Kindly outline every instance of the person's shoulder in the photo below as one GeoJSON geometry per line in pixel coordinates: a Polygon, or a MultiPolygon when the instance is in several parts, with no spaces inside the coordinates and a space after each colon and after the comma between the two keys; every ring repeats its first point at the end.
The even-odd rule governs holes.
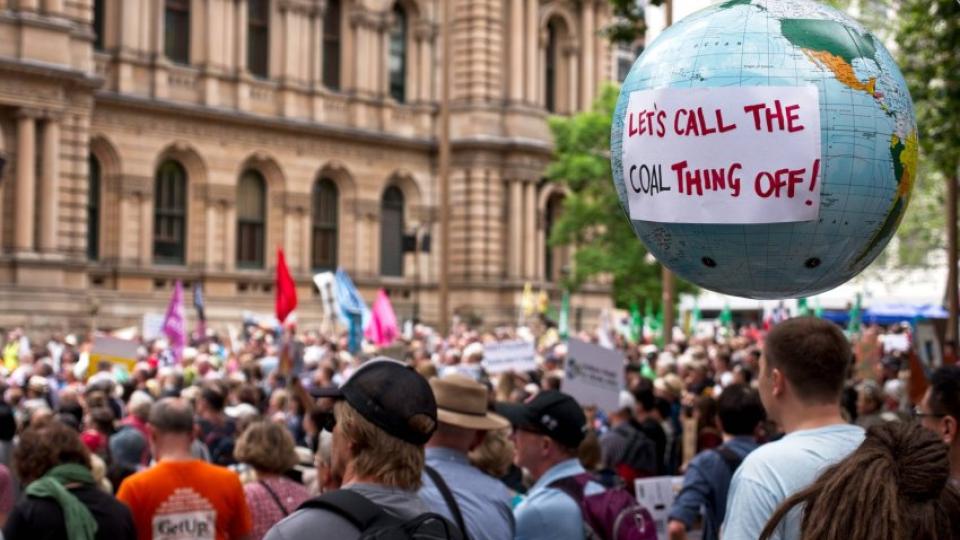
{"type": "Polygon", "coordinates": [[[332,511],[318,508],[309,508],[298,510],[272,527],[263,540],[311,540],[317,537],[317,530],[322,530],[326,537],[347,540],[358,538],[360,531],[350,523],[347,519],[332,511]]]}

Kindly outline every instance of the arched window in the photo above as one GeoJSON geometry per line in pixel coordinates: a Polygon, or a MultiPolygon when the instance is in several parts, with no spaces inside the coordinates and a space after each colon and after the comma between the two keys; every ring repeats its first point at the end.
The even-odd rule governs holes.
{"type": "Polygon", "coordinates": [[[252,75],[262,78],[267,78],[269,69],[269,0],[247,0],[248,12],[248,31],[247,64],[248,70],[252,75]]]}
{"type": "Polygon", "coordinates": [[[105,45],[104,40],[105,0],[94,0],[93,21],[93,30],[95,35],[94,44],[94,48],[99,51],[104,49],[105,45]]]}
{"type": "Polygon", "coordinates": [[[544,214],[544,276],[547,281],[552,282],[557,282],[562,276],[564,268],[568,261],[566,259],[566,248],[561,246],[551,246],[549,242],[553,229],[561,214],[564,200],[563,194],[555,193],[548,198],[544,214]]]}
{"type": "Polygon", "coordinates": [[[238,185],[237,202],[237,266],[243,268],[262,268],[264,263],[264,241],[266,216],[265,201],[266,190],[264,178],[260,173],[254,170],[248,170],[241,175],[238,185]]]}
{"type": "Polygon", "coordinates": [[[88,188],[87,211],[87,256],[89,260],[97,260],[99,257],[99,235],[101,175],[101,170],[100,163],[92,153],[88,158],[88,188]]]}
{"type": "Polygon", "coordinates": [[[381,203],[381,276],[403,276],[403,253],[402,248],[404,228],[403,212],[404,208],[404,197],[402,191],[397,186],[390,186],[384,192],[381,203]]]}
{"type": "Polygon", "coordinates": [[[337,266],[338,234],[338,190],[336,184],[328,178],[320,178],[314,185],[312,196],[312,267],[317,270],[326,270],[333,269],[337,266]]]}
{"type": "Polygon", "coordinates": [[[556,112],[557,98],[557,78],[558,56],[558,32],[556,20],[551,20],[548,24],[547,30],[548,32],[547,36],[545,70],[545,105],[547,110],[551,112],[556,112]]]}
{"type": "Polygon", "coordinates": [[[323,85],[332,90],[340,90],[340,60],[341,49],[340,45],[341,35],[341,8],[339,0],[328,0],[323,23],[323,61],[323,85]]]}
{"type": "Polygon", "coordinates": [[[393,11],[394,21],[390,31],[389,42],[389,88],[390,96],[398,102],[405,102],[407,31],[407,23],[405,11],[400,5],[396,4],[393,11]]]}
{"type": "Polygon", "coordinates": [[[165,0],[164,39],[164,51],[167,58],[175,63],[184,64],[190,64],[190,0],[165,0]]]}
{"type": "Polygon", "coordinates": [[[154,214],[154,246],[153,253],[155,262],[165,264],[183,264],[185,260],[186,216],[186,194],[187,180],[186,173],[182,165],[176,161],[168,160],[158,168],[155,181],[154,214]]]}

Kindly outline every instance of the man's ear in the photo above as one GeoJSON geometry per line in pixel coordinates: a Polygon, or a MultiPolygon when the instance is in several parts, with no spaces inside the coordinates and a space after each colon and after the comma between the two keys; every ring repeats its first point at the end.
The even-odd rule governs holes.
{"type": "Polygon", "coordinates": [[[960,434],[958,434],[958,429],[960,429],[957,418],[949,415],[942,418],[942,432],[941,434],[944,442],[949,445],[952,445],[960,440],[960,434]]]}
{"type": "Polygon", "coordinates": [[[786,379],[783,373],[777,368],[773,368],[771,372],[771,386],[772,394],[776,397],[782,397],[786,390],[786,379]]]}

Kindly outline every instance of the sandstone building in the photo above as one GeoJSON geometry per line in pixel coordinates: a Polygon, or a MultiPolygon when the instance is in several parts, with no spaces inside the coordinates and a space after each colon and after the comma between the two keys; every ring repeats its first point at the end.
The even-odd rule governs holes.
{"type": "MultiPolygon", "coordinates": [[[[617,68],[609,43],[598,33],[610,18],[608,3],[602,0],[0,0],[0,143],[5,160],[0,187],[0,324],[75,330],[93,324],[105,328],[138,324],[145,312],[162,312],[175,279],[190,284],[203,283],[209,319],[222,323],[239,320],[242,311],[272,313],[276,248],[282,247],[298,285],[300,321],[318,321],[322,310],[310,278],[316,271],[343,266],[369,300],[378,286],[389,289],[399,315],[437,321],[439,257],[449,257],[451,311],[491,324],[514,320],[525,281],[558,295],[556,283],[570,259],[567,250],[547,247],[545,237],[562,206],[563,189],[542,179],[552,151],[547,116],[585,109],[617,68]],[[443,1],[452,3],[450,253],[440,253],[438,210],[438,107],[442,66],[439,26],[443,1]]],[[[574,297],[585,319],[609,303],[607,289],[595,284],[574,297]]]]}

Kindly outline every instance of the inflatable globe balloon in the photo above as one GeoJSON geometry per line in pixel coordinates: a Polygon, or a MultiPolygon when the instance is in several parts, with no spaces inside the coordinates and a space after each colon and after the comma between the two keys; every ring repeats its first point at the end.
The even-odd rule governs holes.
{"type": "Polygon", "coordinates": [[[918,146],[916,121],[906,84],[893,58],[878,39],[850,17],[811,0],[728,0],[693,14],[665,30],[635,62],[622,87],[614,115],[611,139],[611,162],[617,193],[637,235],[659,261],[682,277],[707,289],[738,296],[766,299],[808,296],[831,289],[857,275],[879,255],[895,232],[907,208],[917,172],[918,146]]]}

